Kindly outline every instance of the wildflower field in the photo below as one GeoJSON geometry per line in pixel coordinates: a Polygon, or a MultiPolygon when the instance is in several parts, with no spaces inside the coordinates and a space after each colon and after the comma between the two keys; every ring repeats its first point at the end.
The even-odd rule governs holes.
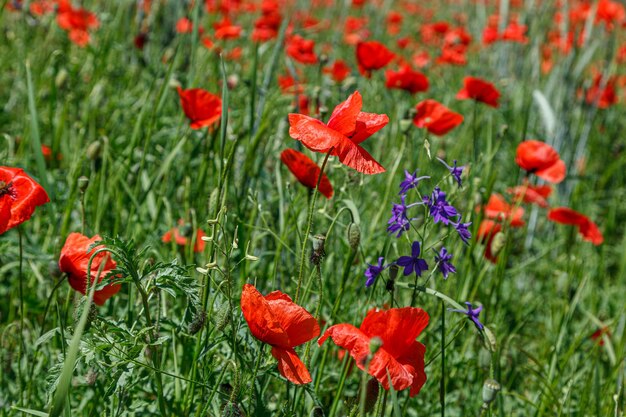
{"type": "Polygon", "coordinates": [[[0,416],[331,416],[569,416],[620,417],[625,416],[626,340],[626,2],[615,0],[0,0],[0,299],[0,416]]]}

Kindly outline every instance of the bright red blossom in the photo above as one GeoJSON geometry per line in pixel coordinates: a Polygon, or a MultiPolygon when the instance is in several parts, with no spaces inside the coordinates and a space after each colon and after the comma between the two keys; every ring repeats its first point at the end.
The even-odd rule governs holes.
{"type": "Polygon", "coordinates": [[[21,169],[9,167],[0,166],[0,235],[9,230],[30,219],[36,207],[44,204],[50,201],[46,191],[36,182],[21,169]]]}
{"type": "Polygon", "coordinates": [[[558,208],[551,209],[548,214],[548,219],[559,224],[572,225],[577,226],[579,232],[584,240],[588,241],[597,246],[604,242],[603,236],[597,225],[585,215],[572,209],[565,207],[556,207],[558,208]]]}
{"type": "Polygon", "coordinates": [[[242,312],[253,336],[259,340],[272,346],[271,353],[278,361],[278,367],[280,374],[295,384],[305,384],[312,381],[308,370],[293,348],[306,342],[319,335],[320,331],[319,324],[311,314],[302,307],[294,303],[289,296],[278,290],[264,296],[252,285],[245,284],[241,296],[241,306],[242,312]]]}
{"type": "Polygon", "coordinates": [[[370,310],[358,329],[350,324],[338,324],[330,327],[318,341],[321,346],[329,336],[338,347],[347,349],[360,369],[365,370],[366,361],[370,355],[370,344],[373,338],[377,337],[382,341],[382,345],[371,359],[367,368],[367,372],[374,377],[388,390],[390,387],[389,378],[394,390],[402,390],[410,387],[410,397],[418,394],[426,380],[424,365],[425,346],[415,340],[426,327],[429,321],[429,315],[421,308],[406,307],[404,308],[393,308],[385,311],[377,310],[370,310]]]}
{"type": "Polygon", "coordinates": [[[221,116],[222,106],[222,102],[221,98],[208,92],[208,91],[198,88],[183,90],[180,86],[177,89],[185,115],[190,119],[192,129],[199,129],[206,126],[210,126],[218,122],[221,116]]]}
{"type": "Polygon", "coordinates": [[[336,60],[331,67],[326,67],[322,70],[325,74],[329,74],[335,82],[340,83],[349,75],[351,71],[349,66],[344,61],[340,60],[336,60]]]}
{"type": "Polygon", "coordinates": [[[456,98],[461,100],[468,99],[473,99],[479,102],[486,104],[495,108],[499,106],[498,101],[501,93],[495,88],[493,84],[479,78],[469,76],[464,78],[464,87],[457,93],[456,98]]]}
{"type": "Polygon", "coordinates": [[[506,190],[508,193],[513,195],[513,199],[515,203],[522,201],[525,203],[536,204],[543,208],[547,208],[549,205],[545,198],[550,196],[552,192],[552,187],[548,185],[535,186],[527,183],[506,190]]]}
{"type": "Polygon", "coordinates": [[[290,37],[287,43],[286,50],[287,55],[299,62],[305,64],[313,64],[317,62],[317,56],[315,55],[314,48],[315,44],[313,40],[309,40],[305,39],[298,35],[293,35],[295,36],[290,37]]]}
{"type": "Polygon", "coordinates": [[[409,65],[403,65],[398,71],[388,70],[385,72],[386,80],[386,87],[390,89],[401,89],[409,92],[412,94],[427,91],[429,87],[429,82],[427,77],[423,73],[413,70],[409,65]]]}
{"type": "Polygon", "coordinates": [[[512,227],[519,227],[524,225],[525,223],[523,219],[524,211],[523,207],[517,207],[509,205],[503,197],[499,194],[492,194],[489,199],[487,204],[484,208],[485,216],[490,219],[509,222],[512,227]]]}
{"type": "Polygon", "coordinates": [[[565,178],[566,172],[566,168],[565,163],[561,160],[557,151],[551,146],[543,142],[535,140],[527,140],[520,143],[517,148],[515,162],[523,169],[538,176],[540,178],[553,183],[560,183],[565,178]]]}
{"type": "MultiPolygon", "coordinates": [[[[89,261],[94,252],[104,246],[97,246],[88,251],[89,247],[102,238],[97,234],[91,239],[79,233],[71,233],[67,238],[65,243],[61,251],[59,262],[60,271],[68,274],[68,281],[71,287],[77,291],[85,295],[87,287],[87,281],[89,276],[89,286],[93,285],[97,275],[99,284],[117,266],[115,261],[111,259],[110,253],[106,252],[100,252],[94,258],[91,265],[91,269],[88,272],[89,261]],[[98,274],[102,265],[102,271],[98,274]]],[[[102,305],[111,297],[121,290],[121,284],[109,284],[100,289],[95,291],[93,300],[95,304],[102,305]]]]}
{"type": "Polygon", "coordinates": [[[386,46],[379,42],[375,41],[366,41],[357,43],[356,54],[359,70],[364,75],[367,77],[371,77],[371,71],[381,69],[390,63],[395,56],[386,46]]]}
{"type": "MultiPolygon", "coordinates": [[[[292,149],[286,149],[281,153],[280,158],[281,160],[298,180],[302,184],[311,189],[315,189],[321,171],[318,165],[313,162],[309,157],[302,153],[292,149]]],[[[333,194],[333,188],[326,174],[323,174],[319,186],[319,191],[325,196],[330,199],[333,194]]]]}
{"type": "Polygon", "coordinates": [[[444,135],[462,123],[463,119],[463,116],[451,110],[442,104],[432,99],[427,99],[417,104],[416,107],[417,112],[414,118],[413,123],[419,128],[425,128],[431,133],[437,135],[444,135]]]}
{"type": "Polygon", "coordinates": [[[306,147],[315,152],[326,153],[337,156],[342,163],[360,172],[367,174],[374,174],[383,172],[386,170],[359,144],[385,126],[389,120],[388,115],[361,112],[362,104],[362,98],[358,90],[344,102],[335,107],[327,124],[307,116],[299,114],[289,114],[290,129],[289,133],[291,137],[302,142],[306,147]]]}

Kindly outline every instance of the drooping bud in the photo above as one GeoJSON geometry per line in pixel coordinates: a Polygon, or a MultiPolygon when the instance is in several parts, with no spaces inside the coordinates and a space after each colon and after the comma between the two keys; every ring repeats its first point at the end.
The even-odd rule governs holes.
{"type": "Polygon", "coordinates": [[[348,240],[350,246],[353,251],[357,250],[360,243],[361,235],[360,227],[355,223],[351,222],[348,226],[347,230],[348,240]]]}
{"type": "Polygon", "coordinates": [[[494,401],[498,393],[501,389],[501,385],[496,380],[492,379],[488,379],[484,382],[482,392],[483,408],[487,408],[490,403],[494,401]]]}
{"type": "Polygon", "coordinates": [[[206,316],[206,311],[202,310],[199,310],[194,317],[193,321],[189,324],[188,329],[189,333],[193,335],[199,332],[204,326],[206,322],[207,314],[206,316]]]}
{"type": "Polygon", "coordinates": [[[390,292],[394,291],[395,284],[395,280],[398,274],[399,270],[399,266],[394,263],[389,268],[389,278],[387,281],[386,286],[386,290],[390,292]]]}
{"type": "Polygon", "coordinates": [[[316,234],[312,239],[313,249],[310,258],[311,263],[316,266],[321,264],[322,261],[326,254],[325,251],[325,244],[326,236],[322,234],[316,234]]]}

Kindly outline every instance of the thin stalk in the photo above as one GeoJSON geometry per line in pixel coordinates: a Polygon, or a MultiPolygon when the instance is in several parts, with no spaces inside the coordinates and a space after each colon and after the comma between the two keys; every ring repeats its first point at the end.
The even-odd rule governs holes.
{"type": "Polygon", "coordinates": [[[20,406],[24,406],[23,399],[23,394],[25,390],[24,388],[21,367],[24,355],[24,349],[25,345],[23,332],[24,328],[24,313],[23,290],[23,235],[21,226],[18,226],[19,256],[18,278],[19,294],[20,325],[19,330],[19,338],[20,342],[19,355],[19,361],[17,365],[19,386],[20,390],[19,402],[20,406]]]}
{"type": "Polygon", "coordinates": [[[346,354],[344,360],[344,364],[338,387],[330,410],[329,417],[334,417],[336,413],[340,400],[347,376],[349,368],[350,360],[350,355],[346,354]]]}
{"type": "Polygon", "coordinates": [[[446,332],[445,319],[445,315],[446,311],[444,302],[445,301],[441,300],[441,322],[442,320],[441,329],[441,369],[440,392],[441,417],[445,417],[445,398],[446,394],[445,379],[445,367],[446,363],[445,352],[445,338],[446,332]]]}
{"type": "Polygon", "coordinates": [[[331,148],[326,155],[322,164],[315,188],[312,196],[310,205],[309,205],[307,222],[306,231],[303,237],[298,276],[298,284],[295,297],[295,303],[298,302],[305,266],[305,261],[308,238],[311,230],[314,208],[318,193],[320,183],[323,176],[324,170],[333,148],[331,148]]]}

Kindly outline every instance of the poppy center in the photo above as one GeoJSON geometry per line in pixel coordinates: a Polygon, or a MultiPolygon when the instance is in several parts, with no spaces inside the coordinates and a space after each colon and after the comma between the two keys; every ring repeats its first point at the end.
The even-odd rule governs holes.
{"type": "Polygon", "coordinates": [[[5,194],[9,194],[12,184],[11,182],[7,183],[3,181],[0,181],[0,197],[4,196],[5,194]]]}

